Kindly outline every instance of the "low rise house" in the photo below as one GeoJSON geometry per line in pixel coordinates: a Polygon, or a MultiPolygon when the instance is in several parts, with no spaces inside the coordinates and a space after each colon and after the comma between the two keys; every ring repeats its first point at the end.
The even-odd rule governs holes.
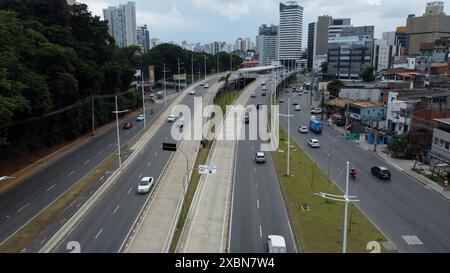
{"type": "Polygon", "coordinates": [[[434,120],[439,124],[434,130],[433,135],[433,141],[430,156],[432,166],[433,165],[446,164],[444,165],[450,166],[450,117],[445,119],[438,119],[434,120]]]}

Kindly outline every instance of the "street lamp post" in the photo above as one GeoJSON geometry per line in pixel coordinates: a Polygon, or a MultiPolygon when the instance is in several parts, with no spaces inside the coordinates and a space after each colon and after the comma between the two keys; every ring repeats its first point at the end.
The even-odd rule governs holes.
{"type": "Polygon", "coordinates": [[[116,115],[116,120],[117,138],[118,152],[119,166],[120,170],[122,168],[121,151],[120,139],[119,128],[119,120],[118,116],[119,114],[128,112],[131,110],[128,110],[118,111],[118,103],[117,101],[118,99],[116,94],[115,99],[115,108],[116,110],[112,112],[116,115]]]}
{"type": "Polygon", "coordinates": [[[191,55],[191,68],[192,80],[191,84],[195,83],[194,82],[194,68],[193,55],[191,55]]]}
{"type": "Polygon", "coordinates": [[[314,195],[318,196],[324,199],[341,202],[345,202],[344,223],[343,240],[343,244],[342,253],[346,253],[347,251],[347,246],[348,218],[348,204],[351,202],[359,202],[359,200],[355,200],[356,196],[349,196],[349,167],[350,163],[348,161],[346,164],[347,173],[346,178],[346,185],[345,194],[344,196],[334,195],[326,193],[321,192],[319,193],[314,193],[314,195]]]}
{"type": "Polygon", "coordinates": [[[281,114],[279,114],[279,116],[284,117],[288,117],[288,133],[287,150],[287,167],[286,176],[290,176],[290,119],[294,116],[290,114],[290,99],[288,99],[288,113],[287,115],[281,114]]]}
{"type": "Polygon", "coordinates": [[[142,69],[141,72],[141,84],[142,100],[143,108],[144,124],[144,128],[148,127],[147,126],[146,119],[145,101],[144,86],[144,74],[142,69]]]}
{"type": "Polygon", "coordinates": [[[180,83],[181,85],[180,80],[180,62],[178,57],[178,92],[182,91],[180,89],[180,83]]]}
{"type": "Polygon", "coordinates": [[[205,75],[204,80],[206,80],[207,76],[207,75],[206,68],[207,70],[206,66],[207,68],[206,61],[206,55],[204,55],[204,71],[205,75]]]}
{"type": "Polygon", "coordinates": [[[167,96],[166,81],[166,72],[168,72],[171,70],[166,70],[166,68],[165,64],[163,64],[163,68],[164,80],[163,87],[164,85],[164,98],[165,108],[167,105],[167,96]]]}

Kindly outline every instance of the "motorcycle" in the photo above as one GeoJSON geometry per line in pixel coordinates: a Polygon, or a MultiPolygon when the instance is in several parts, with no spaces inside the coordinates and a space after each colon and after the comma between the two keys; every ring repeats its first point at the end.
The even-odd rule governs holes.
{"type": "Polygon", "coordinates": [[[356,171],[351,171],[350,173],[350,177],[354,180],[355,180],[357,175],[356,171]]]}

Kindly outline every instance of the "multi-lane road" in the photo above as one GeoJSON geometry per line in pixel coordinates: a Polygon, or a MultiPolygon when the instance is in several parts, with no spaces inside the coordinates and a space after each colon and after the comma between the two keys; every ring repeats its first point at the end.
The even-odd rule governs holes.
{"type": "MultiPolygon", "coordinates": [[[[280,112],[286,114],[288,101],[292,104],[295,99],[301,104],[301,112],[291,112],[294,116],[291,121],[291,137],[327,173],[330,162],[330,175],[342,189],[345,184],[345,167],[348,160],[358,173],[358,178],[350,183],[350,195],[356,195],[360,201],[356,204],[373,222],[401,252],[450,252],[450,202],[436,193],[429,190],[397,168],[388,164],[375,154],[367,151],[355,144],[346,140],[336,131],[324,123],[324,132],[321,136],[312,133],[301,135],[297,130],[301,125],[308,126],[310,118],[309,95],[300,96],[296,93],[284,93],[285,103],[280,104],[280,112]],[[371,175],[370,168],[378,165],[389,167],[392,173],[392,180],[388,182],[381,181],[371,175]],[[320,149],[311,149],[307,144],[308,138],[315,138],[319,140],[321,145],[320,149]]],[[[280,122],[283,128],[287,129],[287,120],[282,118],[280,122]]]]}
{"type": "MultiPolygon", "coordinates": [[[[255,161],[255,154],[260,151],[261,140],[255,141],[245,140],[238,142],[237,149],[234,183],[233,198],[233,203],[231,221],[230,240],[229,244],[231,253],[266,253],[268,250],[268,235],[280,235],[285,238],[288,252],[292,253],[297,252],[293,231],[290,225],[289,217],[284,202],[275,167],[270,153],[266,153],[266,164],[257,164],[255,161]]],[[[260,104],[267,105],[271,97],[269,92],[266,96],[262,96],[261,85],[255,92],[258,97],[249,99],[248,104],[255,105],[260,104]]],[[[251,123],[259,121],[250,119],[251,123]]]]}
{"type": "MultiPolygon", "coordinates": [[[[143,177],[150,176],[155,179],[155,185],[159,183],[159,179],[166,167],[171,155],[171,152],[163,152],[161,146],[163,142],[176,143],[171,136],[172,123],[165,123],[146,146],[137,159],[125,171],[109,190],[102,196],[91,210],[57,247],[56,252],[69,252],[66,247],[68,242],[75,241],[79,243],[81,247],[81,252],[96,253],[94,252],[109,253],[120,252],[127,237],[137,218],[153,192],[147,195],[141,195],[137,194],[136,189],[138,181],[143,177]]],[[[195,96],[187,95],[180,103],[192,108],[194,103],[194,97],[201,96],[206,92],[200,85],[195,96]]],[[[206,81],[210,86],[217,83],[217,79],[206,81]]]]}

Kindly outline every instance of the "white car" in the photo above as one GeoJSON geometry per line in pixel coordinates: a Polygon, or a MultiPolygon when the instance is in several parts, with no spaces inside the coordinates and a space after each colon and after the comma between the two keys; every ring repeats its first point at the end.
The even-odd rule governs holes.
{"type": "Polygon", "coordinates": [[[152,188],[154,181],[153,177],[143,177],[139,183],[138,185],[137,192],[140,193],[149,193],[151,188],[152,188]]]}
{"type": "Polygon", "coordinates": [[[196,93],[196,91],[194,89],[189,92],[190,95],[195,95],[196,93]]]}
{"type": "Polygon", "coordinates": [[[286,244],[284,237],[277,235],[269,235],[268,238],[268,247],[269,253],[287,253],[287,249],[286,244]]]}
{"type": "Polygon", "coordinates": [[[317,109],[313,109],[311,110],[311,114],[321,114],[322,113],[322,109],[320,108],[315,108],[317,109]]]}
{"type": "Polygon", "coordinates": [[[209,88],[209,86],[210,85],[206,84],[204,86],[205,89],[209,88]]]}
{"type": "Polygon", "coordinates": [[[309,129],[305,126],[301,126],[298,130],[299,130],[299,132],[303,134],[308,133],[309,133],[309,129]]]}
{"type": "Polygon", "coordinates": [[[311,121],[316,120],[317,120],[316,115],[315,117],[314,115],[310,117],[310,119],[311,121]]]}
{"type": "Polygon", "coordinates": [[[137,115],[136,121],[144,121],[144,115],[139,115],[138,117],[137,115]]]}
{"type": "Polygon", "coordinates": [[[183,128],[184,126],[184,119],[182,118],[178,121],[177,126],[179,128],[183,128]]]}
{"type": "Polygon", "coordinates": [[[251,95],[252,98],[256,98],[256,93],[253,92],[251,95]]]}
{"type": "Polygon", "coordinates": [[[266,162],[265,158],[265,154],[262,152],[257,152],[255,158],[255,162],[258,163],[264,163],[266,162]]]}
{"type": "Polygon", "coordinates": [[[201,86],[203,86],[207,83],[205,82],[203,82],[202,81],[201,86]]]}
{"type": "Polygon", "coordinates": [[[175,115],[172,114],[171,116],[170,114],[167,120],[167,122],[175,122],[176,120],[176,119],[175,115]]]}
{"type": "Polygon", "coordinates": [[[316,139],[312,139],[308,140],[308,145],[313,148],[320,148],[320,144],[318,140],[316,139]]]}
{"type": "Polygon", "coordinates": [[[294,110],[297,111],[301,111],[300,105],[295,105],[295,106],[294,110]]]}

